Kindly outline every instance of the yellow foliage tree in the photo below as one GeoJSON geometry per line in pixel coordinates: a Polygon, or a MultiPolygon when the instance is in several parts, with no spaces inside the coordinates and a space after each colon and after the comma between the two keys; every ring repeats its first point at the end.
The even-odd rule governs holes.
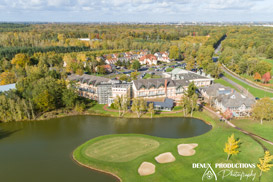
{"type": "Polygon", "coordinates": [[[15,65],[16,67],[17,68],[21,68],[19,67],[23,68],[30,62],[30,58],[25,54],[21,53],[17,54],[16,54],[14,58],[11,60],[11,64],[15,65]]]}
{"type": "Polygon", "coordinates": [[[228,141],[225,145],[224,152],[226,152],[228,154],[227,159],[228,161],[230,157],[230,156],[234,154],[235,155],[240,152],[237,150],[239,147],[239,145],[238,145],[240,141],[241,140],[235,140],[234,135],[233,133],[231,136],[231,137],[228,138],[228,141]]]}
{"type": "Polygon", "coordinates": [[[4,85],[14,83],[16,82],[16,78],[14,73],[12,72],[4,72],[0,74],[0,85],[4,85]]]}
{"type": "Polygon", "coordinates": [[[264,157],[259,159],[259,162],[261,163],[257,164],[257,165],[261,172],[260,171],[260,176],[261,176],[263,172],[267,172],[269,171],[272,166],[273,168],[273,164],[271,164],[269,163],[273,160],[273,156],[272,154],[271,156],[269,151],[266,151],[264,157]]]}

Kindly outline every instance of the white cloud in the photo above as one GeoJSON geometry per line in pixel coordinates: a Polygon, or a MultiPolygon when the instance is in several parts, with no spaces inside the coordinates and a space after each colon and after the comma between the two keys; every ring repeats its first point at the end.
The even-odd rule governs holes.
{"type": "Polygon", "coordinates": [[[167,17],[176,19],[180,17],[187,18],[182,15],[200,17],[205,18],[206,16],[210,19],[214,12],[221,12],[226,15],[239,13],[243,11],[249,11],[248,13],[258,14],[267,12],[269,15],[273,5],[272,0],[0,0],[0,8],[12,13],[19,15],[19,13],[30,12],[34,11],[39,12],[48,12],[48,14],[52,14],[54,12],[61,15],[61,11],[64,19],[68,14],[73,17],[73,12],[78,12],[84,14],[95,15],[102,19],[107,14],[113,19],[117,19],[121,17],[124,19],[131,17],[139,18],[140,17],[144,17],[144,19],[153,19],[161,17],[163,19],[167,17]],[[206,14],[212,14],[209,16],[206,14]]]}

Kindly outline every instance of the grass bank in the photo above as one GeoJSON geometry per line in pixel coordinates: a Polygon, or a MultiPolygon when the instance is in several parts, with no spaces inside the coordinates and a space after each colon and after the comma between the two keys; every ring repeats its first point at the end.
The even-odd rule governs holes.
{"type": "MultiPolygon", "coordinates": [[[[75,160],[81,164],[86,166],[116,175],[124,182],[149,182],[153,181],[160,182],[170,182],[187,181],[191,182],[196,181],[202,181],[202,177],[206,169],[196,169],[192,168],[192,163],[211,163],[213,167],[215,163],[257,163],[259,157],[263,156],[264,152],[262,147],[250,137],[231,127],[222,122],[220,122],[209,113],[207,111],[194,113],[194,117],[199,118],[211,124],[213,128],[211,131],[203,135],[190,138],[172,139],[162,138],[144,135],[133,134],[117,135],[112,135],[102,136],[91,140],[83,144],[76,149],[73,154],[75,160]],[[124,137],[132,143],[142,138],[142,141],[147,140],[147,142],[141,143],[140,141],[140,145],[151,144],[154,146],[158,142],[160,146],[152,148],[154,150],[146,151],[138,150],[136,146],[135,154],[133,158],[128,159],[118,162],[112,158],[118,159],[120,155],[126,156],[132,152],[132,147],[124,144],[123,140],[114,142],[113,147],[108,148],[111,152],[106,155],[111,155],[111,160],[104,160],[110,156],[100,157],[95,155],[89,156],[87,151],[94,150],[93,146],[97,145],[96,149],[97,149],[96,153],[103,155],[105,154],[105,147],[99,147],[105,143],[107,143],[117,137],[124,137]],[[239,138],[241,142],[240,147],[240,153],[231,157],[229,161],[226,160],[227,155],[223,150],[226,140],[233,132],[236,138],[239,138]],[[194,156],[186,157],[180,156],[177,151],[177,145],[182,143],[196,143],[199,145],[196,149],[196,153],[194,156]],[[156,165],[156,173],[151,175],[142,177],[137,172],[138,168],[143,161],[151,162],[156,165]],[[177,160],[174,163],[160,164],[155,161],[154,157],[165,152],[171,152],[177,160]]],[[[241,180],[237,177],[230,176],[222,179],[220,174],[218,174],[218,181],[232,182],[241,180]]],[[[263,182],[269,182],[273,177],[273,173],[269,172],[264,174],[261,180],[263,182]]],[[[235,171],[241,172],[250,173],[252,169],[235,169],[235,171]]],[[[257,167],[252,171],[258,175],[259,172],[257,167]]],[[[242,181],[252,181],[252,179],[243,178],[242,181]]],[[[215,169],[216,175],[221,169],[217,168],[215,169]]],[[[257,175],[254,181],[259,181],[257,175]]]]}
{"type": "Polygon", "coordinates": [[[247,84],[240,81],[227,74],[223,74],[226,75],[224,76],[231,80],[242,86],[250,92],[253,96],[261,98],[266,97],[273,97],[273,93],[268,92],[252,87],[247,84]]]}

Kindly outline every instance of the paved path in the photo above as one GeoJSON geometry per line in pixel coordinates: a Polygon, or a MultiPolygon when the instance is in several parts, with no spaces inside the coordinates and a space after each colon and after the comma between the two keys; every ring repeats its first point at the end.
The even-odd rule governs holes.
{"type": "Polygon", "coordinates": [[[267,88],[259,85],[247,80],[248,79],[243,79],[238,76],[234,73],[229,70],[223,65],[222,64],[222,69],[225,73],[238,80],[248,85],[257,89],[258,89],[268,92],[273,93],[273,89],[267,88]]]}
{"type": "MultiPolygon", "coordinates": [[[[230,126],[242,132],[243,133],[248,135],[255,139],[257,138],[261,140],[266,142],[267,143],[271,145],[273,145],[273,142],[266,139],[253,133],[247,131],[238,127],[229,121],[227,120],[224,121],[230,126]]],[[[207,107],[204,106],[204,109],[210,112],[219,118],[222,118],[222,116],[211,109],[207,107]]],[[[258,142],[262,145],[262,147],[266,149],[260,142],[256,140],[258,142]]]]}

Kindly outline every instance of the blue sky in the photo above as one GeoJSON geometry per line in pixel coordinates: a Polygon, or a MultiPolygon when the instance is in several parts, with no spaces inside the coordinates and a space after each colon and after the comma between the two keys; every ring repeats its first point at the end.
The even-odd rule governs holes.
{"type": "Polygon", "coordinates": [[[269,21],[273,21],[273,0],[0,0],[0,21],[26,21],[73,22],[153,22],[188,21],[269,21]]]}

